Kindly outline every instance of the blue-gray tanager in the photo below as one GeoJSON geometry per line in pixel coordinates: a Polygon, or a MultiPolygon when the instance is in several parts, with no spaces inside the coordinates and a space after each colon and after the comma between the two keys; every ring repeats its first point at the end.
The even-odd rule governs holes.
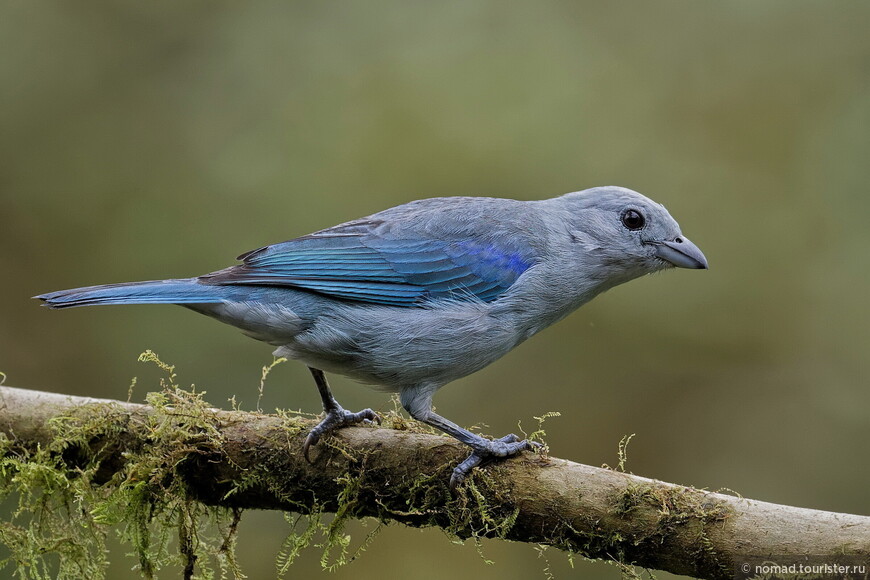
{"type": "Polygon", "coordinates": [[[322,398],[325,417],[305,439],[304,453],[330,430],[364,421],[380,421],[370,408],[354,414],[342,408],[331,393],[323,371],[335,372],[399,393],[402,406],[416,419],[442,430],[472,448],[472,454],[453,471],[451,486],[461,482],[470,470],[485,459],[509,457],[538,446],[512,434],[493,441],[464,429],[432,411],[432,396],[443,385],[485,367],[542,329],[558,321],[605,290],[649,273],[672,267],[703,269],[708,263],[699,248],[683,236],[678,225],[663,206],[631,190],[618,187],[598,187],[542,201],[529,201],[476,197],[453,197],[419,200],[279,244],[263,247],[240,256],[241,264],[195,278],[102,285],[48,293],[37,297],[53,308],[109,304],[176,303],[242,329],[245,334],[278,347],[274,354],[303,362],[310,368],[322,398]]]}

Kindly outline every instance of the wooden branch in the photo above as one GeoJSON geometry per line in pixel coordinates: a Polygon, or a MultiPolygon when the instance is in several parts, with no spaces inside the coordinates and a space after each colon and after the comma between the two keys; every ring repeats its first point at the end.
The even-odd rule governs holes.
{"type": "MultiPolygon", "coordinates": [[[[807,555],[852,555],[870,558],[870,517],[812,510],[745,499],[657,481],[614,470],[593,467],[531,453],[476,470],[471,485],[452,495],[446,486],[452,467],[468,453],[464,446],[447,437],[416,431],[398,419],[392,428],[358,427],[344,429],[313,448],[311,465],[304,460],[301,450],[309,420],[208,408],[208,420],[220,444],[193,446],[177,472],[196,499],[210,505],[303,512],[316,506],[327,511],[350,510],[354,517],[370,516],[414,526],[440,526],[460,536],[495,536],[510,540],[557,546],[593,558],[601,558],[703,578],[733,578],[738,565],[753,556],[797,557],[807,555]],[[353,500],[347,503],[348,477],[356,483],[353,500]]],[[[148,419],[156,409],[143,405],[0,387],[0,430],[24,449],[47,445],[55,435],[48,420],[93,409],[125,426],[116,436],[93,441],[91,447],[99,448],[108,476],[123,465],[124,451],[149,445],[148,419]]],[[[172,419],[184,423],[184,412],[172,419]]]]}

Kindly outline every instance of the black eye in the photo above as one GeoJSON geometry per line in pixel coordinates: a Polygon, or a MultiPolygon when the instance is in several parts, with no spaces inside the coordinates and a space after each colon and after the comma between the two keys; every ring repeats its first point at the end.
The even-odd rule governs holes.
{"type": "Polygon", "coordinates": [[[630,230],[637,230],[642,228],[645,224],[645,218],[641,213],[633,209],[629,209],[622,214],[621,221],[626,228],[630,230]]]}

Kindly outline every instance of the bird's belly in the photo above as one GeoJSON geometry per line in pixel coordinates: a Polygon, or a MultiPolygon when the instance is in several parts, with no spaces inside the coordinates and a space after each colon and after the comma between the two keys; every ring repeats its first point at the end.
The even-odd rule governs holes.
{"type": "Polygon", "coordinates": [[[412,386],[425,384],[439,387],[449,382],[479,370],[504,355],[520,341],[519,334],[511,325],[490,315],[489,306],[482,303],[456,303],[426,308],[406,308],[356,305],[337,308],[329,314],[319,317],[309,329],[297,335],[276,351],[277,354],[302,361],[311,366],[348,376],[384,389],[397,391],[412,386]]]}

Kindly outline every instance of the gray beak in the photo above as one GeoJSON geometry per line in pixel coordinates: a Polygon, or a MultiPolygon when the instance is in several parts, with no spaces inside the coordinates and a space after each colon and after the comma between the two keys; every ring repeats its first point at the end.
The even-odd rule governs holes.
{"type": "Polygon", "coordinates": [[[656,256],[672,264],[677,267],[692,269],[708,269],[708,264],[706,258],[699,248],[693,243],[685,237],[679,236],[670,241],[653,241],[648,243],[655,245],[656,251],[656,256]]]}

